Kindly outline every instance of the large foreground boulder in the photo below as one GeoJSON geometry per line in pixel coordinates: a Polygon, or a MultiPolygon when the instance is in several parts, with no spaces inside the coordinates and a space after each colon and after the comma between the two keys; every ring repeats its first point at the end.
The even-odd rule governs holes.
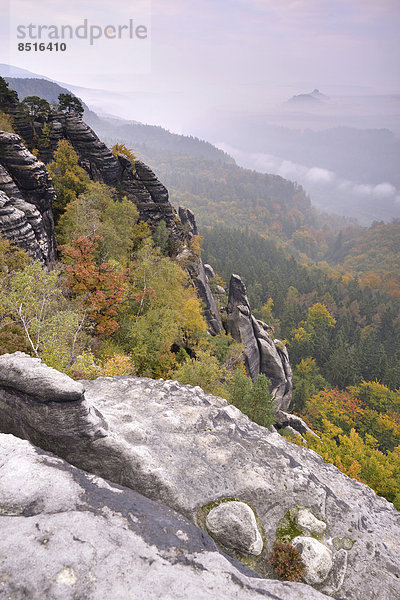
{"type": "Polygon", "coordinates": [[[181,515],[132,491],[77,469],[62,460],[10,435],[0,435],[0,598],[16,600],[124,600],[131,598],[137,600],[213,599],[263,600],[322,600],[328,598],[303,584],[287,584],[257,578],[249,569],[221,554],[211,538],[181,515]]]}
{"type": "MultiPolygon", "coordinates": [[[[337,598],[356,600],[391,600],[400,596],[398,540],[400,536],[400,515],[389,502],[379,497],[367,486],[347,477],[312,451],[292,444],[276,433],[255,424],[223,399],[211,396],[197,387],[185,386],[176,382],[132,377],[104,378],[85,382],[84,399],[65,402],[54,396],[54,401],[41,402],[39,385],[36,395],[22,392],[13,379],[8,382],[3,377],[0,392],[0,430],[27,439],[44,449],[55,453],[80,468],[135,490],[178,511],[194,523],[205,527],[208,512],[222,501],[238,501],[251,505],[263,536],[263,553],[251,558],[251,567],[264,577],[274,576],[267,559],[286,515],[301,515],[301,508],[308,509],[315,518],[326,523],[321,541],[332,557],[331,568],[315,586],[319,591],[337,598]]],[[[293,537],[309,535],[313,519],[297,519],[293,537]]],[[[0,360],[3,367],[16,358],[5,354],[0,360]]],[[[29,360],[24,367],[29,373],[29,360]]],[[[47,381],[53,371],[49,369],[47,381]]]]}

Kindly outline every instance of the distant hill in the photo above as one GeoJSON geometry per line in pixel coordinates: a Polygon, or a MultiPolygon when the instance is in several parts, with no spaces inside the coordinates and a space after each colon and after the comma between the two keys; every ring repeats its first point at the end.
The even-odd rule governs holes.
{"type": "Polygon", "coordinates": [[[286,102],[293,103],[319,103],[328,100],[329,98],[318,90],[319,89],[314,89],[311,93],[301,94],[295,95],[286,102]]]}
{"type": "Polygon", "coordinates": [[[4,78],[9,78],[7,77],[16,78],[33,78],[44,79],[49,81],[53,81],[50,78],[34,73],[25,69],[2,63],[0,63],[0,76],[4,78]]]}
{"type": "Polygon", "coordinates": [[[90,118],[86,118],[86,122],[94,129],[101,139],[107,143],[113,143],[120,142],[124,143],[135,150],[140,146],[142,151],[149,152],[153,150],[158,151],[167,151],[179,155],[194,157],[234,164],[234,159],[224,152],[208,142],[192,136],[186,136],[173,133],[160,126],[149,125],[133,121],[128,121],[121,119],[102,117],[98,117],[95,121],[90,118]]]}

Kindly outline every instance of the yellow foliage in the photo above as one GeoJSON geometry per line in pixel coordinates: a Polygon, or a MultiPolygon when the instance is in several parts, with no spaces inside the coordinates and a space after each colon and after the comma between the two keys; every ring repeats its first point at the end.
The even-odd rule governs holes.
{"type": "Polygon", "coordinates": [[[115,157],[119,156],[120,155],[126,156],[130,161],[134,171],[135,171],[135,159],[138,158],[134,154],[132,149],[127,148],[125,144],[119,144],[117,143],[112,146],[112,152],[115,157]]]}
{"type": "Polygon", "coordinates": [[[4,112],[0,112],[0,130],[3,131],[10,133],[15,133],[13,126],[13,122],[11,117],[5,113],[4,112]]]}
{"type": "Polygon", "coordinates": [[[135,367],[132,358],[129,356],[121,353],[113,355],[107,359],[101,367],[100,376],[107,377],[111,377],[127,375],[135,375],[135,367]]]}
{"type": "Polygon", "coordinates": [[[201,254],[202,237],[199,235],[194,235],[190,242],[190,247],[192,251],[195,255],[200,256],[201,254]]]}

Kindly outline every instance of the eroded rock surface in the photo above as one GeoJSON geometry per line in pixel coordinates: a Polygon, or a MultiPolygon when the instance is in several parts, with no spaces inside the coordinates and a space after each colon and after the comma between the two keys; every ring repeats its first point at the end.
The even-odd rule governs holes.
{"type": "Polygon", "coordinates": [[[0,355],[0,385],[4,385],[17,391],[37,397],[40,402],[56,401],[67,402],[80,401],[83,399],[84,387],[81,383],[73,380],[65,374],[48,367],[38,358],[33,358],[22,352],[16,352],[12,354],[6,354],[0,355]]]}
{"type": "Polygon", "coordinates": [[[262,552],[263,546],[263,541],[259,531],[254,513],[248,505],[242,502],[234,501],[227,501],[220,504],[209,511],[206,518],[206,524],[207,528],[217,539],[221,544],[245,554],[258,556],[262,552]]]}
{"type": "Polygon", "coordinates": [[[300,508],[297,513],[296,518],[296,522],[299,528],[307,535],[316,535],[320,536],[323,535],[326,529],[326,523],[317,518],[311,511],[305,508],[300,508]]]}
{"type": "Polygon", "coordinates": [[[0,598],[16,600],[74,600],[134,599],[164,600],[189,599],[254,600],[258,599],[289,600],[324,600],[326,596],[303,584],[290,584],[256,578],[250,570],[220,553],[215,543],[207,534],[178,513],[135,492],[75,468],[62,460],[10,435],[0,435],[0,598]]]}
{"type": "MultiPolygon", "coordinates": [[[[36,397],[22,392],[4,382],[0,390],[0,430],[32,441],[46,450],[55,452],[74,465],[137,491],[150,498],[168,505],[196,523],[200,509],[223,498],[235,498],[252,506],[265,531],[265,557],[270,553],[281,518],[294,506],[307,507],[328,525],[323,543],[332,550],[333,569],[318,589],[335,597],[356,600],[384,600],[400,597],[398,541],[400,534],[400,513],[386,500],[379,497],[367,486],[347,477],[312,451],[292,444],[278,434],[257,425],[224,400],[207,394],[197,387],[185,386],[176,382],[129,377],[99,379],[85,382],[85,399],[80,402],[41,402],[39,387],[36,397]],[[336,542],[344,539],[351,541],[344,544],[336,542]]],[[[264,577],[272,576],[266,560],[258,572],[264,577]]]]}
{"type": "MultiPolygon", "coordinates": [[[[204,314],[210,333],[215,335],[223,331],[222,322],[218,307],[210,288],[205,266],[197,255],[189,251],[188,246],[180,252],[178,258],[185,267],[197,291],[197,293],[202,302],[204,314]]],[[[180,206],[179,211],[179,215],[189,242],[198,234],[198,230],[193,212],[189,209],[180,206]]]]}
{"type": "MultiPolygon", "coordinates": [[[[46,125],[49,129],[45,143],[40,144],[39,157],[46,163],[51,162],[60,140],[66,139],[77,153],[80,165],[86,170],[90,178],[117,189],[120,194],[125,196],[137,206],[140,218],[153,230],[164,220],[169,234],[169,254],[173,257],[183,254],[187,259],[187,270],[204,305],[204,312],[210,333],[217,334],[223,329],[218,309],[211,292],[201,259],[190,248],[190,241],[197,231],[193,213],[185,208],[180,211],[181,219],[170,202],[168,191],[148,166],[139,160],[135,160],[135,169],[125,155],[115,156],[88,125],[77,114],[66,114],[53,110],[46,125]]],[[[19,135],[0,132],[0,190],[5,193],[0,195],[0,233],[28,252],[31,257],[51,266],[56,259],[56,245],[51,207],[56,196],[45,165],[37,160],[25,147],[19,135]]],[[[31,150],[38,145],[31,125],[27,120],[17,116],[14,125],[31,150]]],[[[35,124],[36,135],[43,135],[44,121],[35,124]]]]}
{"type": "Polygon", "coordinates": [[[314,585],[323,583],[327,578],[333,566],[332,553],[326,546],[316,539],[306,536],[298,536],[292,540],[291,544],[298,550],[305,565],[306,569],[305,579],[307,583],[314,585]]]}
{"type": "Polygon", "coordinates": [[[238,275],[232,275],[230,282],[227,312],[227,329],[234,339],[242,343],[244,347],[245,362],[248,373],[254,381],[261,372],[271,381],[273,398],[276,408],[284,411],[288,409],[292,395],[292,373],[286,348],[276,340],[271,337],[272,331],[264,322],[255,319],[251,312],[245,285],[238,275]]]}
{"type": "Polygon", "coordinates": [[[19,136],[11,133],[0,132],[0,233],[28,252],[31,257],[47,265],[52,265],[56,257],[56,244],[52,211],[52,205],[55,198],[55,191],[45,165],[41,162],[27,150],[19,136]]]}

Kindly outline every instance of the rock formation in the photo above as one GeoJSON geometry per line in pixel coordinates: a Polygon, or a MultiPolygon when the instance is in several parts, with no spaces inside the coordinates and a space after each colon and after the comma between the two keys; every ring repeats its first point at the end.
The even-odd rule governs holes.
{"type": "Polygon", "coordinates": [[[117,188],[119,193],[134,202],[138,208],[140,219],[145,221],[153,231],[161,221],[165,222],[170,238],[170,256],[185,255],[188,271],[204,305],[204,313],[211,334],[220,333],[222,327],[218,309],[209,287],[201,260],[189,248],[190,241],[197,229],[193,218],[189,228],[182,222],[169,200],[168,192],[148,166],[137,159],[134,170],[129,159],[124,154],[116,157],[87,124],[77,114],[65,114],[53,109],[46,121],[42,118],[33,124],[17,112],[17,96],[10,90],[10,98],[0,108],[13,115],[15,128],[20,136],[0,131],[0,189],[6,196],[0,194],[0,234],[13,241],[28,252],[33,258],[51,266],[56,257],[56,245],[51,208],[55,193],[45,166],[30,153],[23,144],[21,136],[30,149],[38,146],[39,158],[47,163],[51,161],[60,140],[65,139],[72,145],[78,156],[80,165],[85,169],[92,180],[117,188]],[[45,124],[48,130],[44,136],[45,124]]]}
{"type": "Polygon", "coordinates": [[[121,600],[132,598],[151,600],[173,600],[177,598],[230,600],[237,597],[243,600],[322,600],[328,597],[305,585],[258,579],[248,568],[220,552],[212,538],[180,514],[133,491],[85,472],[13,436],[0,434],[1,469],[0,474],[0,597],[16,600],[104,599],[121,600]]]}
{"type": "MultiPolygon", "coordinates": [[[[210,288],[207,275],[203,263],[195,253],[191,252],[189,246],[184,246],[177,258],[183,263],[189,274],[197,290],[198,295],[202,302],[204,314],[211,333],[217,334],[222,332],[222,322],[219,310],[210,288]]],[[[194,214],[189,208],[179,207],[179,216],[184,228],[189,244],[194,236],[198,235],[197,227],[194,214]]]]}
{"type": "MultiPolygon", "coordinates": [[[[82,382],[83,388],[76,389],[76,383],[70,382],[75,395],[66,402],[64,393],[69,380],[59,381],[57,373],[23,354],[0,356],[0,430],[27,440],[46,451],[52,452],[86,471],[132,489],[177,511],[192,522],[207,529],[207,516],[222,500],[243,503],[251,507],[264,542],[260,555],[245,555],[224,545],[224,551],[248,564],[263,578],[275,576],[267,559],[275,539],[297,539],[296,543],[308,562],[308,577],[318,591],[334,597],[356,600],[385,600],[400,597],[398,541],[400,534],[400,515],[389,502],[379,497],[367,486],[349,478],[310,450],[292,444],[275,432],[256,425],[233,406],[196,388],[169,381],[130,377],[106,378],[82,382]],[[308,540],[316,536],[321,547],[308,540]],[[317,583],[315,572],[321,573],[317,583]]],[[[52,531],[56,541],[61,535],[55,524],[46,528],[45,521],[38,520],[46,540],[52,531]]],[[[64,568],[78,569],[78,563],[60,563],[56,560],[53,582],[64,568]]],[[[28,515],[45,505],[39,494],[37,503],[30,499],[26,510],[28,515]]],[[[257,580],[257,590],[270,590],[279,598],[280,588],[268,588],[264,581],[257,580]]],[[[21,527],[27,534],[29,553],[35,538],[29,535],[32,520],[21,527]]],[[[287,598],[301,598],[300,592],[293,592],[288,584],[287,598]]],[[[22,473],[18,479],[23,489],[26,479],[22,473]]],[[[59,494],[59,501],[67,502],[69,495],[59,494]]],[[[15,476],[8,484],[15,487],[15,476]]],[[[123,537],[116,537],[123,546],[123,537]]],[[[307,598],[314,597],[311,589],[307,598]]],[[[72,574],[65,572],[61,579],[72,574]]]]}
{"type": "Polygon", "coordinates": [[[273,398],[275,405],[278,410],[286,411],[289,407],[292,394],[292,376],[287,349],[277,340],[271,338],[272,330],[264,323],[256,319],[251,313],[245,286],[238,275],[232,275],[230,282],[227,312],[227,330],[235,340],[242,343],[244,347],[246,369],[253,380],[261,373],[265,375],[271,381],[273,398]]]}
{"type": "Polygon", "coordinates": [[[0,234],[7,238],[12,240],[36,259],[47,265],[51,265],[56,259],[56,245],[52,212],[52,204],[55,198],[55,193],[45,165],[36,158],[27,150],[19,136],[11,133],[0,132],[0,234]]]}

